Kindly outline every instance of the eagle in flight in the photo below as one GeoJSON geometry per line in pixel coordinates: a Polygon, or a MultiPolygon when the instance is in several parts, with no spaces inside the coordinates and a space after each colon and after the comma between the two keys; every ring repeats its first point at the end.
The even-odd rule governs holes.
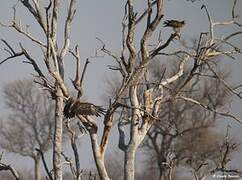
{"type": "Polygon", "coordinates": [[[174,31],[177,35],[180,35],[181,30],[184,26],[185,25],[185,21],[183,20],[184,21],[172,20],[168,20],[164,22],[164,27],[172,27],[174,31]]]}
{"type": "Polygon", "coordinates": [[[65,105],[63,113],[66,118],[72,118],[76,116],[77,115],[86,115],[97,116],[97,117],[105,114],[106,113],[105,109],[100,106],[97,106],[91,103],[86,102],[82,102],[78,99],[73,99],[75,98],[70,97],[67,101],[65,105]]]}

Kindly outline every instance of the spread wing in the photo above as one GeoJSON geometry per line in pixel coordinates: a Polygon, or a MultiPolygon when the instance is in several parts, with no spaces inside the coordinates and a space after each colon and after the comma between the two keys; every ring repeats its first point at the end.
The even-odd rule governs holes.
{"type": "Polygon", "coordinates": [[[71,114],[71,110],[75,102],[73,98],[69,98],[67,101],[65,106],[64,109],[63,113],[66,118],[72,118],[76,115],[71,114]]]}
{"type": "Polygon", "coordinates": [[[164,27],[170,27],[177,28],[181,28],[185,25],[185,21],[170,20],[168,20],[164,22],[164,27]]]}
{"type": "Polygon", "coordinates": [[[88,115],[101,116],[102,113],[104,115],[105,113],[105,109],[100,106],[97,106],[93,104],[84,102],[82,103],[78,103],[78,108],[77,108],[75,113],[81,115],[88,115]]]}
{"type": "Polygon", "coordinates": [[[180,38],[181,28],[183,28],[185,24],[185,21],[170,20],[168,20],[164,22],[164,27],[169,27],[173,28],[174,31],[177,36],[178,34],[179,39],[180,38]]]}
{"type": "Polygon", "coordinates": [[[164,23],[164,27],[172,27],[172,24],[173,20],[166,20],[164,23]]]}
{"type": "Polygon", "coordinates": [[[78,99],[74,100],[73,98],[69,98],[67,101],[63,112],[65,117],[68,118],[72,118],[76,116],[74,115],[88,115],[101,116],[102,113],[104,115],[106,113],[105,109],[100,106],[97,106],[91,103],[86,102],[82,102],[79,100],[78,99]]]}

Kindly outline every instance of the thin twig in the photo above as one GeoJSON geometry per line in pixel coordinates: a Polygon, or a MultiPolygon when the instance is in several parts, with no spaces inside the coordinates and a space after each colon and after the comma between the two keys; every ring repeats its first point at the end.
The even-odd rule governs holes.
{"type": "Polygon", "coordinates": [[[50,180],[53,180],[53,178],[49,170],[46,162],[45,159],[43,152],[39,149],[37,148],[34,149],[41,155],[42,162],[44,166],[44,168],[50,180]]]}

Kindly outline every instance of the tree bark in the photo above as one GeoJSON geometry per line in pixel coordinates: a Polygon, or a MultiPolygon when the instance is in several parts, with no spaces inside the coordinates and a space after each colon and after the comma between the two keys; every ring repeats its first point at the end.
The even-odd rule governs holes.
{"type": "Polygon", "coordinates": [[[124,180],[134,180],[135,174],[135,155],[137,147],[133,146],[129,146],[125,152],[124,169],[124,180]]]}
{"type": "Polygon", "coordinates": [[[167,173],[166,174],[166,170],[163,164],[161,163],[166,161],[164,157],[160,155],[162,153],[160,152],[158,153],[157,154],[157,163],[159,170],[159,180],[163,180],[167,179],[165,178],[167,173]]]}
{"type": "Polygon", "coordinates": [[[63,99],[63,94],[60,87],[57,85],[56,99],[55,118],[55,124],[54,141],[53,160],[54,176],[54,180],[62,180],[62,166],[61,161],[62,143],[62,134],[63,126],[62,128],[63,116],[63,105],[64,107],[63,99]]]}
{"type": "Polygon", "coordinates": [[[40,156],[38,155],[37,154],[34,158],[34,167],[35,165],[34,170],[35,176],[35,180],[41,180],[41,176],[40,161],[40,156]]]}
{"type": "Polygon", "coordinates": [[[159,180],[165,180],[164,171],[163,173],[164,169],[163,167],[159,167],[159,180]]]}
{"type": "Polygon", "coordinates": [[[104,153],[101,153],[101,150],[98,144],[97,143],[97,134],[92,132],[90,132],[91,141],[93,153],[94,158],[95,162],[99,175],[100,179],[103,180],[110,180],[110,179],[107,173],[104,162],[104,153]]]}
{"type": "Polygon", "coordinates": [[[97,153],[94,153],[95,159],[94,157],[96,165],[98,170],[99,176],[101,180],[110,180],[110,179],[107,173],[104,162],[104,155],[99,152],[95,152],[97,153]]]}

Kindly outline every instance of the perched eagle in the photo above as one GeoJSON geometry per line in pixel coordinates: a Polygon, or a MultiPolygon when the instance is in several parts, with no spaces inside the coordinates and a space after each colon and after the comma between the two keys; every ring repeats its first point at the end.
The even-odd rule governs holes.
{"type": "Polygon", "coordinates": [[[168,20],[164,22],[164,27],[172,27],[174,31],[177,35],[180,35],[180,32],[183,27],[184,27],[185,23],[184,19],[183,21],[173,20],[168,20]]]}
{"type": "Polygon", "coordinates": [[[77,115],[88,115],[101,116],[102,113],[104,115],[106,111],[105,110],[105,109],[100,106],[97,106],[91,103],[86,102],[82,102],[78,99],[73,99],[75,98],[70,97],[67,101],[65,106],[64,109],[63,113],[66,118],[72,118],[76,116],[77,115]]]}

